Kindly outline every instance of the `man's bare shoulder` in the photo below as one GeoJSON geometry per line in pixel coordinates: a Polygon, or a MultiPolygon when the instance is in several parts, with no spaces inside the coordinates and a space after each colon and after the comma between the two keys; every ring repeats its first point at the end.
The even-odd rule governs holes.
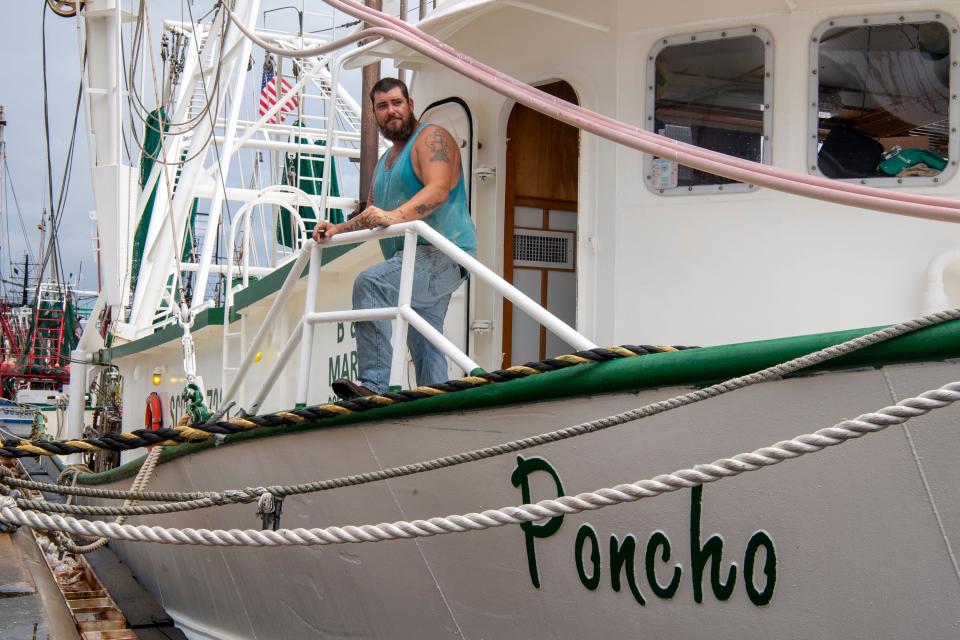
{"type": "Polygon", "coordinates": [[[417,139],[417,149],[421,162],[440,162],[449,164],[457,161],[459,157],[459,151],[451,134],[441,126],[432,124],[426,126],[417,139]]]}

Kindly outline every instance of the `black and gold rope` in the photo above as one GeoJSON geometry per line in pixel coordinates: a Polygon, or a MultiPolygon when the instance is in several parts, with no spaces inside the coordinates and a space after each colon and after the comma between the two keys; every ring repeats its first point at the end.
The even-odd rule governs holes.
{"type": "Polygon", "coordinates": [[[260,415],[244,415],[220,420],[153,430],[144,428],[128,432],[111,432],[95,438],[56,441],[3,438],[0,457],[20,457],[66,455],[102,450],[123,451],[150,446],[174,446],[184,443],[205,441],[219,435],[230,435],[263,427],[280,427],[366,411],[406,402],[514,380],[583,364],[603,362],[622,358],[683,350],[693,347],[653,345],[624,345],[619,347],[597,348],[509,367],[505,369],[468,376],[438,384],[297,409],[260,415]]]}

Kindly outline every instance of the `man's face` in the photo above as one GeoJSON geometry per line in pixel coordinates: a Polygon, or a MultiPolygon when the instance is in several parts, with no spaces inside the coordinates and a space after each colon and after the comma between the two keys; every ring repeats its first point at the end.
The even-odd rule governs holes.
{"type": "Polygon", "coordinates": [[[416,121],[413,115],[413,101],[404,97],[402,91],[398,86],[387,92],[378,92],[374,94],[374,113],[381,132],[387,139],[394,142],[407,140],[413,133],[416,121]]]}

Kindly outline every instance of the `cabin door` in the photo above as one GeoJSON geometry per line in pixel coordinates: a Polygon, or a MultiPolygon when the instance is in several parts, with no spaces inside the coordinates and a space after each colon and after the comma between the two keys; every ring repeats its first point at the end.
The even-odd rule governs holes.
{"type": "MultiPolygon", "coordinates": [[[[576,244],[578,202],[579,131],[574,127],[564,124],[521,105],[516,105],[511,112],[508,123],[505,191],[504,278],[569,325],[576,326],[576,244]]],[[[503,310],[503,367],[533,361],[571,352],[571,347],[545,330],[521,311],[505,300],[503,310]]],[[[573,103],[578,104],[575,92],[568,83],[561,81],[538,87],[543,91],[573,103]]]]}
{"type": "MultiPolygon", "coordinates": [[[[421,115],[421,122],[435,124],[443,127],[450,132],[459,146],[468,204],[472,210],[472,177],[473,123],[469,109],[465,102],[458,98],[448,98],[431,104],[421,115]]],[[[467,282],[452,294],[444,324],[444,335],[464,353],[469,353],[469,287],[467,282]]],[[[460,378],[467,373],[448,359],[448,379],[460,378]]],[[[414,380],[412,363],[409,367],[409,379],[414,380]]]]}

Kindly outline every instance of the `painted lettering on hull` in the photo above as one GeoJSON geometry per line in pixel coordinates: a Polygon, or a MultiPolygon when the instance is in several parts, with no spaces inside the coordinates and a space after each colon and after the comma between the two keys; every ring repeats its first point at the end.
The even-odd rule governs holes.
{"type": "MultiPolygon", "coordinates": [[[[358,377],[358,355],[353,341],[354,348],[328,356],[328,387],[335,379],[346,378],[356,381],[358,377]]],[[[343,344],[349,335],[350,340],[355,340],[355,330],[354,323],[349,323],[349,330],[346,323],[337,323],[337,345],[343,345],[342,349],[348,349],[351,343],[343,344]]],[[[335,396],[330,396],[328,400],[332,402],[339,399],[335,396]]]]}
{"type": "MultiPolygon", "coordinates": [[[[760,529],[750,536],[744,548],[742,566],[733,560],[724,566],[725,539],[715,532],[704,541],[702,531],[702,511],[703,487],[698,485],[690,490],[689,567],[680,562],[670,563],[675,547],[667,533],[661,530],[653,531],[643,546],[632,532],[619,537],[616,532],[610,535],[608,545],[603,545],[601,536],[593,525],[585,523],[578,528],[573,545],[573,563],[580,582],[587,590],[597,591],[606,573],[613,592],[620,592],[625,585],[638,606],[647,606],[648,600],[645,589],[656,598],[666,600],[676,598],[686,577],[689,582],[691,596],[696,603],[703,603],[706,591],[718,602],[728,601],[740,581],[750,602],[759,607],[771,603],[777,580],[777,558],[773,540],[768,532],[760,529]]],[[[565,495],[560,476],[546,458],[517,456],[517,465],[511,476],[511,483],[520,489],[523,504],[532,503],[529,476],[538,472],[549,474],[554,483],[557,498],[565,495]]],[[[558,533],[563,524],[564,516],[554,516],[542,524],[526,523],[522,525],[527,562],[532,585],[539,590],[543,582],[537,562],[536,550],[537,540],[545,540],[558,533]]]]}
{"type": "MultiPolygon", "coordinates": [[[[173,423],[176,424],[182,416],[185,410],[184,402],[179,393],[173,393],[169,395],[170,414],[173,419],[173,423]]],[[[206,390],[205,395],[205,403],[208,408],[213,409],[219,406],[222,394],[222,390],[218,387],[214,387],[206,390]]]]}

